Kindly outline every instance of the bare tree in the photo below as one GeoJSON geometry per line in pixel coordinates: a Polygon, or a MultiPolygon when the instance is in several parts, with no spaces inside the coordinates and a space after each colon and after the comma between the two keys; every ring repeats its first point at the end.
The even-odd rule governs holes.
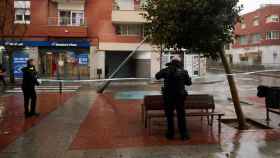
{"type": "MultiPolygon", "coordinates": [[[[16,23],[16,15],[15,0],[0,0],[0,11],[1,9],[0,16],[0,45],[2,45],[7,52],[9,59],[8,64],[9,62],[9,74],[10,82],[12,83],[16,82],[15,81],[13,66],[13,52],[18,49],[22,49],[24,47],[22,46],[21,46],[10,44],[14,41],[18,42],[22,40],[24,37],[27,31],[27,23],[24,21],[20,23],[16,23]],[[6,42],[9,41],[11,41],[10,42],[6,42]]],[[[26,6],[20,9],[23,13],[23,16],[25,16],[25,10],[26,6]]]]}

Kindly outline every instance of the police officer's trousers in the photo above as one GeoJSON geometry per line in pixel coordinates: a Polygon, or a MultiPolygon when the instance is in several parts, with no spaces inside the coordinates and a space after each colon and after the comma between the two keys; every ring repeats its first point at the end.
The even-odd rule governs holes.
{"type": "Polygon", "coordinates": [[[24,98],[24,103],[25,115],[35,114],[36,110],[36,103],[37,97],[36,93],[35,88],[31,88],[29,89],[25,88],[21,89],[23,90],[24,98]],[[29,102],[31,99],[31,103],[30,110],[29,109],[29,102]]]}
{"type": "Polygon", "coordinates": [[[186,126],[186,122],[185,115],[186,115],[184,105],[185,99],[185,95],[164,95],[164,101],[165,113],[167,120],[167,134],[170,136],[174,136],[174,111],[176,108],[178,127],[182,138],[183,137],[187,137],[189,136],[188,133],[186,126]]]}

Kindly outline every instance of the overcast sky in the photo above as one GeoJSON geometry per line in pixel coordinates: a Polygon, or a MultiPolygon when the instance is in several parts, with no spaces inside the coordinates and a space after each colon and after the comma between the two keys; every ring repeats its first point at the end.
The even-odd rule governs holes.
{"type": "Polygon", "coordinates": [[[280,0],[239,0],[240,2],[238,3],[243,4],[244,8],[244,10],[240,13],[242,14],[250,12],[255,10],[259,8],[261,4],[280,4],[280,0]]]}

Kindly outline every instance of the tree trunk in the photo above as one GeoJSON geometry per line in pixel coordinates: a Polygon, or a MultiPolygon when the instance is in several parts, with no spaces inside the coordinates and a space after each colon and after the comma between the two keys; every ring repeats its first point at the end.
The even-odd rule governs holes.
{"type": "Polygon", "coordinates": [[[13,48],[9,47],[6,47],[8,56],[9,57],[8,60],[9,71],[9,75],[10,83],[15,83],[14,71],[13,62],[13,50],[14,52],[13,48]]]}
{"type": "Polygon", "coordinates": [[[233,74],[232,76],[232,71],[230,66],[226,58],[224,50],[222,50],[221,52],[220,50],[220,55],[225,71],[226,75],[227,73],[227,78],[229,85],[231,93],[234,106],[237,117],[237,118],[239,125],[239,129],[242,130],[246,128],[246,121],[241,107],[240,102],[238,91],[235,82],[233,74]]]}

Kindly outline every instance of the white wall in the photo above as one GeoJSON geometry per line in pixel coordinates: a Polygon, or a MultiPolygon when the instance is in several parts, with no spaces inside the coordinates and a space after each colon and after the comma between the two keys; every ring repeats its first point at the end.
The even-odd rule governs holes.
{"type": "Polygon", "coordinates": [[[90,77],[91,79],[95,79],[98,78],[97,71],[97,69],[102,69],[102,73],[101,78],[105,78],[105,51],[97,51],[95,47],[91,47],[90,52],[90,77]]]}
{"type": "Polygon", "coordinates": [[[159,71],[160,71],[160,63],[161,65],[160,60],[161,62],[160,57],[160,52],[155,52],[157,51],[151,53],[151,78],[154,78],[156,73],[159,71]]]}
{"type": "Polygon", "coordinates": [[[265,65],[280,65],[280,46],[276,45],[274,46],[266,46],[256,47],[244,48],[232,49],[226,52],[228,54],[232,54],[233,58],[233,62],[234,64],[238,64],[242,63],[240,61],[239,55],[242,54],[249,52],[262,52],[262,64],[265,65]],[[276,54],[275,56],[272,54],[276,54]]]}
{"type": "Polygon", "coordinates": [[[140,51],[136,52],[136,54],[132,57],[135,59],[144,59],[142,60],[147,59],[151,59],[151,52],[147,52],[140,51]]]}
{"type": "Polygon", "coordinates": [[[58,9],[61,10],[84,10],[84,4],[82,3],[59,3],[58,5],[58,9]]]}

